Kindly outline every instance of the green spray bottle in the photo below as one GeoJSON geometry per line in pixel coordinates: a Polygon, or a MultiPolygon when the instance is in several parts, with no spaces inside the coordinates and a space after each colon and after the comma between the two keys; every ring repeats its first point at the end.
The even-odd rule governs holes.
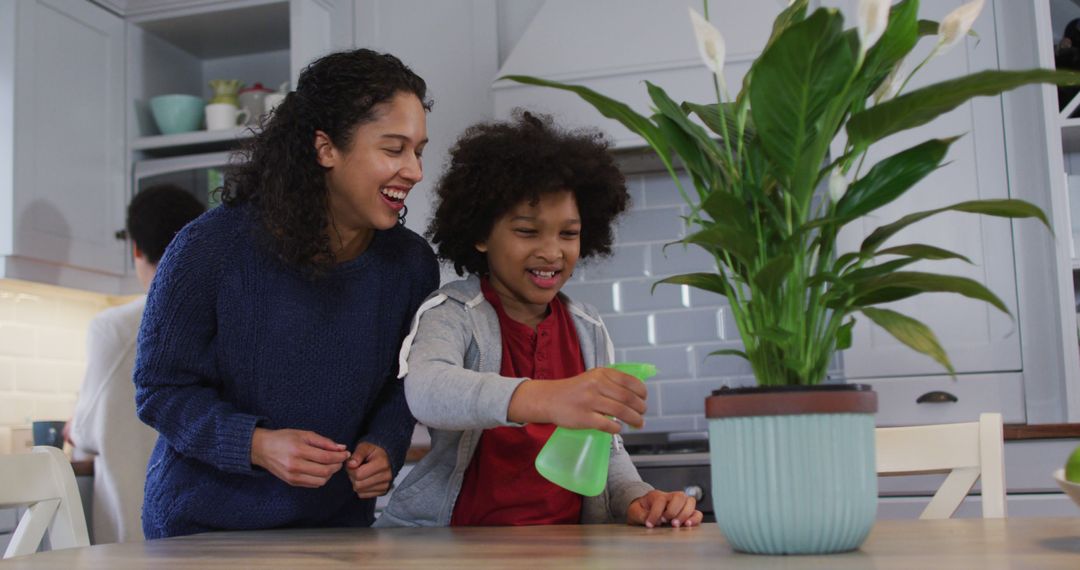
{"type": "MultiPolygon", "coordinates": [[[[536,469],[546,479],[568,490],[586,496],[595,496],[600,494],[606,486],[612,441],[612,435],[606,432],[589,429],[574,429],[557,427],[537,456],[535,462],[536,469]]],[[[627,362],[613,364],[609,367],[644,381],[656,374],[656,366],[646,363],[627,362]]]]}

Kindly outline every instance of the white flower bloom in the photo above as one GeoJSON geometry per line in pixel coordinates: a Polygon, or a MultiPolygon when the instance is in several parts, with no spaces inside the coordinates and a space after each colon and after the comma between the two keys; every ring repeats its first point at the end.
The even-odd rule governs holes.
{"type": "Polygon", "coordinates": [[[883,81],[873,94],[873,99],[876,104],[891,99],[896,96],[900,89],[902,84],[899,78],[903,65],[903,59],[895,64],[889,74],[883,81]]]}
{"type": "Polygon", "coordinates": [[[890,0],[859,0],[857,11],[857,31],[860,42],[860,50],[864,55],[881,37],[888,26],[888,16],[891,4],[890,0]]]}
{"type": "Polygon", "coordinates": [[[720,31],[691,7],[689,11],[700,55],[705,64],[717,77],[722,75],[726,50],[726,45],[720,31]]]}
{"type": "Polygon", "coordinates": [[[834,168],[831,172],[828,185],[828,190],[831,201],[835,204],[839,202],[846,192],[848,187],[848,181],[839,168],[834,168]]]}
{"type": "Polygon", "coordinates": [[[975,20],[983,8],[986,0],[973,0],[962,5],[951,12],[941,21],[938,32],[938,43],[934,50],[934,55],[940,55],[945,53],[962,40],[969,32],[975,20]]]}

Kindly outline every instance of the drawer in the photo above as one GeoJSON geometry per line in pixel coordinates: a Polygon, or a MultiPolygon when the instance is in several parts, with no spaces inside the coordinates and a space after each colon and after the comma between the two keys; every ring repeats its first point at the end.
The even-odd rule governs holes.
{"type": "Polygon", "coordinates": [[[911,378],[879,378],[851,380],[853,382],[871,385],[878,395],[880,405],[876,420],[878,427],[968,422],[977,421],[980,413],[997,412],[1002,414],[1005,423],[1026,423],[1022,373],[1012,373],[982,374],[960,376],[955,380],[946,375],[911,378]],[[919,396],[934,391],[943,391],[956,396],[957,402],[937,403],[916,403],[919,396]]]}

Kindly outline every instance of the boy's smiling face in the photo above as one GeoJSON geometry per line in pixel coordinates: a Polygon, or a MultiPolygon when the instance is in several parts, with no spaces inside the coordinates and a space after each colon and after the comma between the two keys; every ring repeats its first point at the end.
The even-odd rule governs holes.
{"type": "Polygon", "coordinates": [[[531,326],[537,325],[547,313],[548,305],[572,274],[580,253],[581,218],[574,195],[570,190],[542,193],[537,203],[521,202],[496,221],[487,239],[476,244],[477,250],[486,254],[491,285],[499,295],[507,314],[513,319],[531,326]]]}

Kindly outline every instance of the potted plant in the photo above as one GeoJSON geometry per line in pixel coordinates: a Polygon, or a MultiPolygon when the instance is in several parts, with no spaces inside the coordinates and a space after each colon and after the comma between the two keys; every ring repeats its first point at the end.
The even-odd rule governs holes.
{"type": "Polygon", "coordinates": [[[918,19],[918,0],[859,0],[857,26],[845,30],[841,13],[824,7],[810,13],[807,0],[795,0],[778,15],[765,48],[750,68],[736,97],[730,97],[723,79],[724,43],[717,29],[691,9],[691,17],[703,59],[713,74],[718,102],[709,104],[676,103],[657,85],[646,83],[655,108],[649,118],[588,88],[523,76],[508,76],[512,81],[573,91],[601,112],[637,133],[657,152],[692,211],[686,220],[693,230],[682,242],[703,248],[715,258],[719,271],[675,276],[657,282],[692,286],[726,296],[745,349],[714,352],[748,359],[759,387],[717,391],[707,401],[715,509],[720,527],[735,550],[762,553],[822,553],[855,549],[864,541],[875,518],[877,499],[873,430],[877,396],[864,385],[821,385],[834,352],[849,347],[856,312],[861,314],[911,348],[932,357],[953,375],[953,366],[929,327],[882,304],[929,292],[950,292],[981,300],[1007,313],[1005,304],[982,284],[967,278],[909,270],[906,266],[922,260],[967,259],[958,254],[929,244],[888,244],[899,230],[940,212],[953,211],[1013,218],[1035,218],[1050,226],[1044,213],[1031,203],[1010,199],[969,201],[911,214],[876,228],[855,251],[837,251],[837,233],[846,225],[897,199],[941,165],[954,138],[929,140],[871,164],[864,164],[868,148],[891,134],[922,125],[974,97],[992,95],[1029,83],[1080,84],[1080,74],[1048,70],[982,71],[904,93],[903,61],[923,36],[937,37],[936,48],[915,70],[966,37],[985,0],[966,3],[938,23],[918,19]],[[676,158],[689,175],[693,189],[683,188],[676,173],[676,158]]]}

